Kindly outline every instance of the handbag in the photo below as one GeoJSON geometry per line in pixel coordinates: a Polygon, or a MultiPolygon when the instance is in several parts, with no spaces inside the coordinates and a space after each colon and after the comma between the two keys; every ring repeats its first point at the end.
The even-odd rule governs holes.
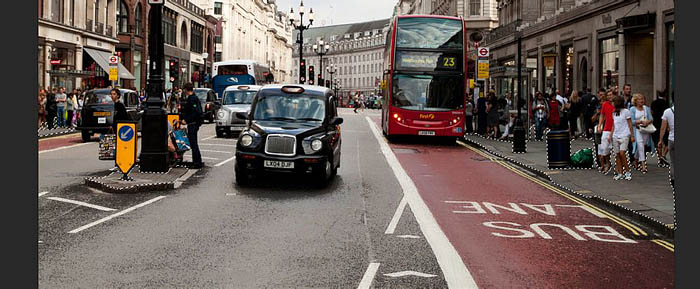
{"type": "Polygon", "coordinates": [[[104,134],[100,136],[98,151],[98,160],[116,160],[116,134],[104,134]]]}
{"type": "Polygon", "coordinates": [[[190,150],[190,144],[189,140],[187,136],[187,132],[184,128],[180,130],[174,130],[173,132],[178,150],[183,151],[185,151],[190,150]]]}
{"type": "MultiPolygon", "coordinates": [[[[655,127],[651,122],[649,125],[645,126],[639,126],[639,128],[640,132],[648,134],[652,134],[652,133],[656,132],[657,129],[655,127]]],[[[644,121],[646,121],[647,120],[646,115],[644,116],[642,116],[641,120],[644,121]]]]}

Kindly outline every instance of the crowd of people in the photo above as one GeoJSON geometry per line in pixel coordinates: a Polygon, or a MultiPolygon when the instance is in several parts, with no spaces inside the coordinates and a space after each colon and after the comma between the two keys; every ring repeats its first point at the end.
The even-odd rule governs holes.
{"type": "Polygon", "coordinates": [[[354,111],[356,114],[358,109],[362,111],[366,108],[375,109],[381,109],[381,95],[374,95],[373,93],[366,97],[363,93],[358,93],[349,98],[348,104],[354,108],[354,111]]]}
{"type": "MultiPolygon", "coordinates": [[[[647,154],[657,155],[659,167],[671,166],[672,183],[673,182],[674,126],[674,110],[669,104],[667,93],[658,92],[656,98],[648,107],[644,94],[634,93],[630,84],[625,84],[620,92],[617,87],[609,89],[600,89],[597,94],[592,94],[590,90],[574,91],[567,95],[562,95],[558,89],[551,93],[535,92],[530,98],[529,115],[534,131],[534,141],[541,141],[548,131],[567,131],[572,140],[582,137],[594,141],[597,157],[596,161],[600,172],[607,175],[612,169],[610,152],[615,151],[615,159],[614,180],[631,179],[631,169],[635,169],[644,174],[648,172],[647,154]]],[[[469,94],[466,109],[466,133],[475,133],[488,137],[503,139],[508,137],[517,114],[510,93],[498,99],[494,91],[490,91],[474,101],[473,96],[469,94]],[[505,126],[502,133],[500,127],[505,126]]]]}
{"type": "Polygon", "coordinates": [[[48,129],[52,129],[56,127],[65,128],[75,127],[81,117],[80,113],[83,105],[83,100],[86,92],[79,88],[74,89],[69,94],[64,87],[54,87],[49,90],[40,87],[38,95],[38,127],[42,127],[45,125],[48,129]]]}

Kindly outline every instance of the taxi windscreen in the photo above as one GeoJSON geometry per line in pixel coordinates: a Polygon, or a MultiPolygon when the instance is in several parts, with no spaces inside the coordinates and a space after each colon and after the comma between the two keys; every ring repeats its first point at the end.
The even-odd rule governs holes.
{"type": "Polygon", "coordinates": [[[295,121],[307,121],[322,122],[325,117],[325,104],[324,100],[321,96],[306,94],[288,94],[281,92],[276,92],[272,93],[267,93],[259,95],[253,113],[254,120],[272,120],[295,121]]]}
{"type": "Polygon", "coordinates": [[[92,104],[112,104],[113,102],[109,93],[110,92],[102,93],[94,93],[90,92],[92,93],[88,93],[86,97],[85,104],[89,105],[92,104]]]}

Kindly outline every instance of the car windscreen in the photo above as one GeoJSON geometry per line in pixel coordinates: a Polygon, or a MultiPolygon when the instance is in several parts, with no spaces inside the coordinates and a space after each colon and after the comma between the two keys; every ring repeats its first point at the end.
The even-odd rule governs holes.
{"type": "Polygon", "coordinates": [[[224,91],[223,103],[224,105],[237,104],[251,104],[255,95],[257,91],[224,91]]]}
{"type": "Polygon", "coordinates": [[[429,111],[445,111],[458,109],[462,107],[464,102],[464,80],[462,76],[456,75],[410,75],[398,74],[393,77],[392,101],[392,105],[403,109],[429,111]]]}
{"type": "Polygon", "coordinates": [[[195,89],[194,92],[195,94],[199,99],[202,104],[206,104],[207,100],[207,90],[203,90],[195,89]]]}
{"type": "Polygon", "coordinates": [[[287,94],[279,91],[275,93],[267,93],[263,95],[259,95],[253,113],[254,120],[272,120],[293,121],[322,122],[325,117],[325,104],[323,96],[307,94],[287,94]]]}
{"type": "Polygon", "coordinates": [[[89,105],[94,104],[112,104],[113,102],[111,98],[111,96],[109,92],[99,92],[97,93],[89,92],[86,97],[85,104],[89,105]]]}

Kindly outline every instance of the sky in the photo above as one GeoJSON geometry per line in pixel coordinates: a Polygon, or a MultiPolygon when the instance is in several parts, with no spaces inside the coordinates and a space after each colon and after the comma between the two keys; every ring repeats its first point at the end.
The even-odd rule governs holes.
{"type": "MultiPolygon", "coordinates": [[[[314,13],[314,22],[312,27],[324,26],[342,24],[369,21],[390,18],[393,14],[393,9],[398,0],[304,0],[305,11],[304,18],[304,24],[306,24],[309,8],[312,8],[314,13]]],[[[289,13],[290,4],[293,8],[298,18],[298,8],[301,0],[276,0],[280,10],[289,13]]]]}

